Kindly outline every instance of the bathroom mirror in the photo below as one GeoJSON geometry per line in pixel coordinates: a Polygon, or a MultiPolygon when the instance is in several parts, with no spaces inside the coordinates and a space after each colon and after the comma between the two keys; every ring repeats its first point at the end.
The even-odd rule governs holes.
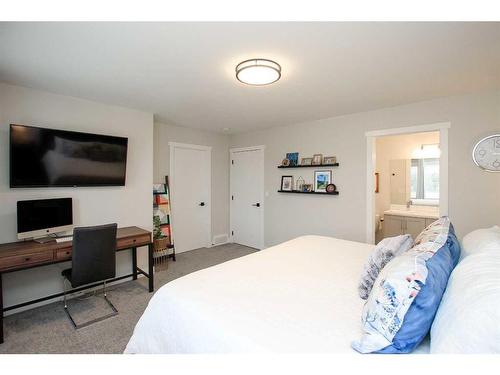
{"type": "Polygon", "coordinates": [[[402,159],[390,160],[389,164],[390,172],[390,198],[391,204],[404,205],[410,202],[415,205],[426,205],[439,206],[439,158],[424,158],[418,159],[402,159]]]}

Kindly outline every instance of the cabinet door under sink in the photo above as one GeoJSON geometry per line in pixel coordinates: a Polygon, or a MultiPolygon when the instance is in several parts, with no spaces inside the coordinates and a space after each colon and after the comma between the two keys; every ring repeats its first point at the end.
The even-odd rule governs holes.
{"type": "Polygon", "coordinates": [[[410,234],[414,240],[425,228],[426,226],[425,222],[425,218],[420,218],[406,217],[405,220],[406,220],[406,224],[404,233],[406,234],[410,234]]]}
{"type": "Polygon", "coordinates": [[[403,233],[403,217],[394,216],[390,215],[385,215],[384,218],[384,237],[390,237],[400,235],[403,233]]]}
{"type": "Polygon", "coordinates": [[[414,240],[425,228],[426,226],[426,218],[418,218],[401,216],[391,215],[384,215],[384,237],[390,237],[399,235],[404,234],[410,234],[414,240]]]}

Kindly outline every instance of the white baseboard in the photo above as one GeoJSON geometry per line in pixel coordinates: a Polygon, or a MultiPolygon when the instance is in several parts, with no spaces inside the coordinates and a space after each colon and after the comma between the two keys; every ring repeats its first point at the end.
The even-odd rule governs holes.
{"type": "Polygon", "coordinates": [[[225,244],[229,242],[229,237],[227,233],[225,234],[215,235],[213,238],[212,242],[212,246],[217,246],[225,244]]]}

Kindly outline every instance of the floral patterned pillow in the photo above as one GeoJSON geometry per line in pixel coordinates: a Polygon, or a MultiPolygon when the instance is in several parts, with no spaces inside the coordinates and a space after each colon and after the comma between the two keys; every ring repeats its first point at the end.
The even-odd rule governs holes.
{"type": "Polygon", "coordinates": [[[361,275],[360,282],[358,286],[358,292],[361,298],[365,300],[368,298],[374,283],[380,272],[389,262],[393,258],[409,250],[413,245],[413,241],[410,235],[407,234],[398,236],[385,238],[379,242],[370,255],[361,275]]]}
{"type": "MultiPolygon", "coordinates": [[[[373,288],[363,310],[362,321],[364,333],[360,340],[352,342],[352,347],[361,353],[384,352],[405,352],[393,347],[394,338],[402,327],[405,316],[414,301],[425,284],[428,275],[427,262],[447,243],[450,230],[454,233],[448,218],[442,217],[424,230],[417,238],[413,248],[391,260],[382,270],[376,280],[373,288]]],[[[406,325],[412,322],[405,322],[406,325]]]]}
{"type": "Polygon", "coordinates": [[[449,217],[442,217],[432,223],[428,226],[416,237],[415,241],[414,246],[416,246],[427,243],[432,243],[438,240],[438,236],[443,236],[447,232],[448,228],[445,224],[447,222],[449,227],[449,217]]]}

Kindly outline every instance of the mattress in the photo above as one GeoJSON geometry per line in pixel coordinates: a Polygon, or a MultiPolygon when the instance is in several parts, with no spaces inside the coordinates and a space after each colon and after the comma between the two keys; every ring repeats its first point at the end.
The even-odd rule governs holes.
{"type": "MultiPolygon", "coordinates": [[[[360,273],[373,245],[319,236],[303,236],[267,249],[196,272],[170,282],[156,292],[138,323],[124,353],[327,353],[358,354],[349,346],[352,340],[359,337],[361,333],[360,319],[364,301],[359,298],[357,291],[360,273]]],[[[429,352],[424,344],[417,352],[429,352]]]]}

